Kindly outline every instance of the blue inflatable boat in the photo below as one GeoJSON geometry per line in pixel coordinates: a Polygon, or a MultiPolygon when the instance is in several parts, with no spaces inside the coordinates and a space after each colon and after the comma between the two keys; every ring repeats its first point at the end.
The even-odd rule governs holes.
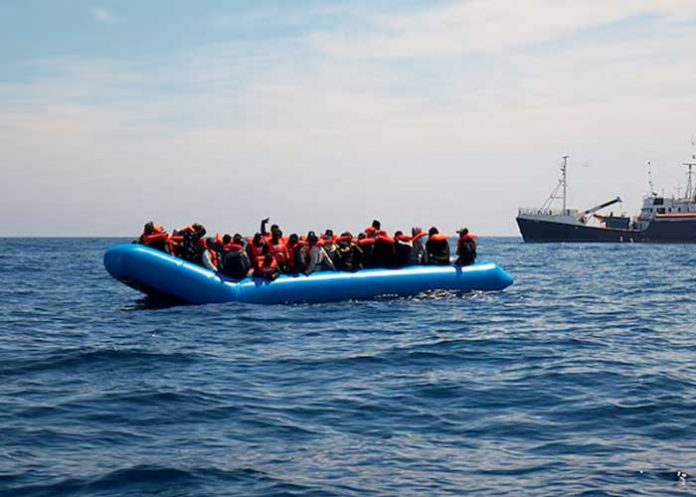
{"type": "Polygon", "coordinates": [[[512,284],[513,278],[495,263],[481,262],[466,267],[444,266],[414,266],[401,269],[366,269],[354,273],[344,272],[321,272],[310,275],[282,275],[273,281],[251,278],[238,281],[139,244],[121,244],[107,250],[104,257],[104,265],[111,276],[127,285],[148,295],[163,296],[187,303],[196,304],[231,302],[270,304],[285,303],[313,303],[349,300],[366,300],[384,296],[411,296],[429,290],[450,290],[461,291],[484,290],[501,290],[512,284]]]}

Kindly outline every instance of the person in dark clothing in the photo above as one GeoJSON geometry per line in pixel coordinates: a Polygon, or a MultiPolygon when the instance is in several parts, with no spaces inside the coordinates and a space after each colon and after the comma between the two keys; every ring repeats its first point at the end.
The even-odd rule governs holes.
{"type": "Polygon", "coordinates": [[[372,255],[372,260],[374,267],[383,268],[395,268],[394,238],[388,236],[385,231],[379,231],[375,239],[372,255]]]}
{"type": "Polygon", "coordinates": [[[174,244],[175,253],[184,260],[199,265],[203,266],[202,256],[205,249],[202,242],[203,238],[207,232],[205,228],[200,223],[195,223],[178,231],[175,237],[174,244]]]}
{"type": "Polygon", "coordinates": [[[266,226],[270,219],[271,218],[266,218],[261,221],[260,232],[264,239],[268,239],[276,232],[281,230],[277,224],[272,224],[270,228],[270,232],[266,231],[266,226]]]}
{"type": "Polygon", "coordinates": [[[399,268],[410,265],[411,255],[413,245],[411,237],[404,235],[402,231],[396,231],[394,235],[394,267],[399,268]]]}
{"type": "Polygon", "coordinates": [[[477,255],[476,250],[477,249],[475,240],[476,236],[469,233],[468,228],[462,228],[456,232],[459,234],[459,238],[457,242],[457,257],[456,264],[461,266],[466,265],[474,264],[477,255]]]}
{"type": "Polygon", "coordinates": [[[436,227],[431,227],[429,231],[429,238],[426,244],[426,250],[429,264],[434,265],[446,265],[450,264],[450,251],[448,237],[446,234],[441,234],[436,227]]]}
{"type": "Polygon", "coordinates": [[[358,238],[356,244],[361,249],[362,253],[362,262],[363,268],[371,268],[375,267],[373,259],[373,254],[375,239],[369,237],[364,233],[359,233],[358,238]]]}
{"type": "Polygon", "coordinates": [[[337,240],[336,249],[337,259],[336,270],[343,271],[354,272],[363,268],[362,261],[362,251],[354,241],[351,232],[344,232],[337,240]]]}
{"type": "Polygon", "coordinates": [[[247,254],[244,248],[243,239],[240,234],[235,234],[234,238],[227,235],[223,236],[224,248],[222,260],[222,273],[234,279],[243,279],[250,275],[251,263],[247,254]]]}
{"type": "Polygon", "coordinates": [[[304,272],[305,268],[302,252],[305,242],[299,239],[299,237],[295,232],[289,236],[286,246],[286,258],[287,274],[298,274],[304,272]]]}

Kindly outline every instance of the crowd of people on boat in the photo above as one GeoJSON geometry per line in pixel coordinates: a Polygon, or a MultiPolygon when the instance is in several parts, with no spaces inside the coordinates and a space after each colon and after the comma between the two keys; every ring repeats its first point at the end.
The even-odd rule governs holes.
{"type": "MultiPolygon", "coordinates": [[[[321,234],[311,231],[301,237],[294,233],[286,237],[277,224],[273,224],[267,229],[269,218],[261,220],[260,230],[246,240],[241,234],[208,236],[205,228],[199,222],[168,233],[163,227],[150,222],[145,224],[142,235],[135,242],[159,250],[235,279],[258,277],[272,280],[281,274],[310,274],[321,271],[355,271],[371,268],[400,268],[416,265],[451,265],[450,256],[449,236],[432,227],[426,232],[418,228],[412,228],[410,236],[398,230],[392,236],[382,229],[380,221],[374,220],[370,226],[356,236],[347,231],[337,234],[328,228],[321,234]]],[[[461,228],[458,232],[455,265],[470,265],[476,260],[476,236],[461,228]]]]}

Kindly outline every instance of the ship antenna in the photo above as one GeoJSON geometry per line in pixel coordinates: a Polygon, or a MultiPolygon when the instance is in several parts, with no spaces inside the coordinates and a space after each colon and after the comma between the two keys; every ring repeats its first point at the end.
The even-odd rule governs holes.
{"type": "Polygon", "coordinates": [[[694,188],[693,179],[693,167],[696,166],[696,141],[692,135],[691,140],[693,150],[692,151],[691,161],[685,162],[682,164],[687,166],[688,170],[687,175],[687,185],[685,194],[685,198],[696,201],[696,192],[694,188]]]}
{"type": "Polygon", "coordinates": [[[563,193],[563,212],[565,216],[567,213],[567,160],[569,157],[569,155],[565,155],[563,158],[563,162],[561,166],[562,175],[563,193]]]}
{"type": "Polygon", "coordinates": [[[651,195],[655,195],[653,182],[652,177],[652,162],[648,160],[647,166],[648,164],[648,170],[649,190],[649,194],[651,195]]]}

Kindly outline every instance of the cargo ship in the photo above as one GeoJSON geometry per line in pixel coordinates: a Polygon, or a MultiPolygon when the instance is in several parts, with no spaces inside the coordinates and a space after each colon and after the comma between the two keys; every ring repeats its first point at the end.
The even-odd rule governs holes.
{"type": "Polygon", "coordinates": [[[567,180],[568,156],[563,157],[561,165],[561,178],[545,203],[539,208],[520,208],[516,220],[524,241],[533,243],[570,242],[656,243],[696,243],[696,186],[693,181],[694,168],[696,164],[696,152],[689,161],[682,163],[688,168],[687,177],[687,186],[683,196],[669,197],[655,193],[650,183],[650,192],[644,197],[640,213],[632,218],[625,215],[602,215],[600,211],[620,202],[620,196],[585,210],[571,209],[567,207],[567,180]],[[562,209],[555,209],[551,207],[557,199],[562,202],[562,209]]]}

